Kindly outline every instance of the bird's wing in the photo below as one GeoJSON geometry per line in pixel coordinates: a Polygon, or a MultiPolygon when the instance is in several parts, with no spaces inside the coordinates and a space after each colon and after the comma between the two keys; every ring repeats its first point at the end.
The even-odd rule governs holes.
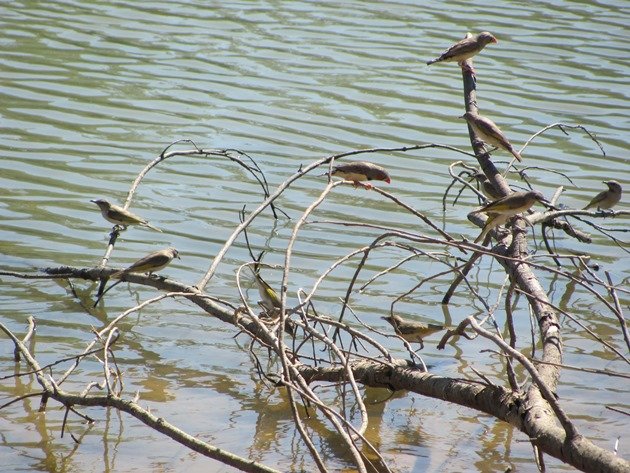
{"type": "Polygon", "coordinates": [[[336,171],[344,173],[363,174],[371,167],[369,163],[359,162],[353,163],[346,163],[334,166],[333,171],[336,171]]]}
{"type": "Polygon", "coordinates": [[[583,210],[587,210],[591,208],[596,207],[599,203],[603,201],[606,196],[607,192],[608,191],[602,191],[595,196],[583,210]]]}
{"type": "Polygon", "coordinates": [[[397,332],[398,332],[402,335],[413,335],[422,333],[427,328],[424,326],[411,326],[405,325],[402,327],[397,327],[397,332]]]}
{"type": "MultiPolygon", "coordinates": [[[[485,117],[478,116],[475,122],[480,132],[480,133],[490,138],[498,144],[504,147],[509,147],[510,143],[504,134],[497,125],[485,117]]],[[[493,141],[491,144],[495,144],[493,141]]]]}
{"type": "Polygon", "coordinates": [[[478,212],[491,213],[507,213],[511,215],[515,215],[530,208],[538,199],[539,193],[529,192],[516,192],[497,200],[489,203],[483,206],[478,212]]]}
{"type": "Polygon", "coordinates": [[[488,203],[482,206],[476,213],[484,213],[499,212],[503,210],[506,206],[505,204],[507,196],[494,201],[488,203]]]}
{"type": "Polygon", "coordinates": [[[471,38],[466,38],[456,43],[449,48],[444,52],[442,54],[439,59],[442,60],[453,58],[458,56],[467,55],[475,52],[478,47],[478,44],[475,37],[469,37],[471,38]]]}
{"type": "Polygon", "coordinates": [[[259,292],[265,306],[268,310],[273,310],[274,307],[279,308],[281,307],[281,301],[278,295],[274,289],[257,273],[255,273],[257,283],[259,292]],[[271,303],[271,307],[267,307],[269,305],[269,301],[271,303]]]}
{"type": "Polygon", "coordinates": [[[155,254],[147,255],[134,263],[124,271],[127,272],[141,272],[148,271],[153,269],[160,268],[166,265],[170,262],[172,258],[168,255],[161,253],[157,253],[155,254]]]}
{"type": "Polygon", "coordinates": [[[147,222],[140,217],[124,209],[117,206],[112,205],[109,210],[109,215],[112,219],[118,220],[124,223],[135,224],[144,224],[147,222]]]}

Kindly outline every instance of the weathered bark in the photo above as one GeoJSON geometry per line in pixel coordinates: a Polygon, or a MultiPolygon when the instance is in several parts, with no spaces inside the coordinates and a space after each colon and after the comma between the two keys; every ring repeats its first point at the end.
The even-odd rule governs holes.
{"type": "MultiPolygon", "coordinates": [[[[453,403],[483,412],[509,423],[527,435],[540,450],[584,471],[599,471],[622,472],[629,471],[630,464],[612,453],[595,445],[579,434],[568,440],[565,430],[559,427],[551,409],[533,385],[523,394],[514,393],[505,387],[440,376],[425,372],[406,360],[394,359],[381,362],[370,360],[352,361],[349,367],[339,366],[317,367],[296,363],[297,370],[308,383],[320,381],[337,382],[347,381],[347,369],[351,370],[357,382],[367,386],[409,391],[453,403]]],[[[130,274],[126,277],[129,282],[151,286],[163,291],[174,293],[185,293],[187,298],[209,314],[225,322],[244,328],[268,346],[275,347],[276,337],[271,337],[247,316],[241,316],[217,303],[195,287],[182,284],[173,280],[130,274]]],[[[499,258],[511,273],[517,284],[538,296],[529,300],[537,315],[543,336],[543,356],[548,360],[555,360],[560,354],[559,329],[555,315],[542,301],[548,300],[528,265],[522,262],[506,261],[499,258]]],[[[97,281],[104,271],[114,271],[91,268],[62,267],[45,270],[50,274],[62,274],[66,277],[87,279],[97,281]]],[[[102,405],[98,398],[69,395],[42,384],[49,396],[65,404],[88,405],[102,405]]],[[[537,369],[547,384],[555,389],[559,368],[541,364],[537,369]]],[[[523,247],[515,244],[508,247],[500,245],[494,248],[498,255],[505,253],[514,256],[522,255],[523,247]]],[[[523,236],[519,232],[516,242],[523,236]]]]}

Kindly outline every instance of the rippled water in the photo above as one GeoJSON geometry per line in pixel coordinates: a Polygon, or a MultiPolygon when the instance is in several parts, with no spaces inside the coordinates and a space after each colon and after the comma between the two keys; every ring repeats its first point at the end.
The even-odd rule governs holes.
{"type": "MultiPolygon", "coordinates": [[[[98,264],[105,248],[108,228],[89,200],[102,196],[121,203],[136,174],[171,142],[189,138],[203,148],[237,148],[253,156],[274,188],[302,165],[330,154],[354,149],[436,143],[470,149],[462,112],[461,76],[455,64],[424,65],[467,31],[490,30],[500,39],[476,59],[480,111],[494,118],[518,147],[546,124],[561,122],[585,125],[605,147],[606,157],[582,131],[549,131],[524,152],[530,182],[550,196],[558,185],[566,186],[561,203],[581,208],[610,176],[628,184],[628,75],[628,2],[434,2],[430,8],[410,2],[182,2],[20,2],[0,4],[0,98],[0,186],[0,260],[2,268],[28,272],[32,267],[98,264]]],[[[184,303],[171,301],[124,322],[119,358],[125,366],[129,393],[139,388],[142,399],[175,424],[222,447],[284,469],[300,470],[305,448],[294,446],[295,435],[284,395],[258,384],[241,338],[232,340],[233,330],[184,303]]],[[[238,166],[224,160],[179,157],[158,166],[141,185],[131,208],[165,230],[163,234],[134,228],[124,234],[111,263],[122,265],[153,249],[173,244],[183,257],[168,268],[168,275],[193,284],[199,279],[235,225],[242,205],[252,210],[262,199],[258,188],[238,166]]],[[[62,417],[52,410],[43,421],[35,398],[2,410],[0,454],[9,461],[7,468],[41,471],[176,470],[206,471],[218,465],[198,457],[126,417],[93,412],[100,419],[75,452],[71,440],[58,438],[62,417]]],[[[393,467],[401,471],[503,469],[511,463],[532,469],[530,448],[521,435],[488,419],[472,420],[470,411],[410,395],[371,406],[373,442],[382,445],[393,467]],[[453,432],[435,427],[455,424],[453,432]]],[[[65,283],[23,281],[1,276],[1,321],[20,332],[29,313],[39,320],[37,353],[43,363],[80,350],[90,339],[90,327],[100,327],[126,307],[153,294],[147,289],[122,285],[108,296],[104,311],[86,312],[65,283]]],[[[464,216],[476,202],[470,194],[442,214],[442,194],[449,181],[448,164],[464,157],[443,149],[379,154],[367,158],[387,167],[392,176],[391,192],[443,224],[451,234],[473,238],[478,231],[464,216]]],[[[334,259],[374,239],[375,231],[314,225],[304,228],[295,255],[290,291],[309,286],[334,259]]],[[[610,447],[616,436],[628,437],[628,423],[607,412],[602,403],[619,403],[616,381],[595,378],[592,395],[583,395],[582,374],[564,370],[559,393],[602,446],[610,447]]],[[[275,221],[267,212],[250,229],[254,245],[268,249],[267,263],[280,263],[296,216],[320,193],[326,179],[310,175],[296,182],[278,204],[294,218],[275,221]]],[[[376,194],[342,187],[317,210],[315,219],[370,220],[386,225],[420,225],[376,194]]],[[[376,326],[393,298],[437,269],[412,263],[353,298],[352,305],[376,326]]],[[[446,315],[440,303],[448,278],[400,304],[401,312],[423,320],[456,322],[481,308],[471,307],[467,294],[459,294],[446,315]]],[[[565,286],[542,276],[553,300],[566,306],[604,337],[619,337],[616,322],[580,290],[565,301],[565,286]]],[[[592,246],[559,237],[560,250],[590,253],[618,281],[629,276],[627,255],[597,234],[592,246]]],[[[568,322],[565,333],[566,363],[626,370],[568,322]]],[[[233,271],[249,258],[240,242],[229,254],[210,287],[212,293],[236,302],[233,271]]],[[[430,342],[422,353],[440,374],[458,375],[466,369],[458,347],[439,353],[430,342]]],[[[338,311],[338,298],[353,268],[347,266],[323,284],[319,297],[327,311],[338,311]]],[[[37,388],[33,379],[0,383],[5,398],[37,388]]],[[[370,275],[395,262],[395,253],[383,251],[370,261],[370,275]]],[[[349,458],[326,442],[321,445],[340,469],[349,458]]],[[[1,342],[3,372],[13,370],[10,343],[1,342]]],[[[486,279],[494,290],[503,282],[498,267],[486,279]]],[[[86,304],[93,288],[79,283],[77,289],[86,304]]],[[[367,396],[382,400],[388,393],[368,390],[367,396]]],[[[86,376],[101,369],[95,364],[84,367],[86,376]]],[[[625,220],[605,221],[606,226],[621,227],[625,220]]],[[[85,430],[76,422],[70,427],[77,436],[85,430]]],[[[520,327],[529,330],[524,310],[520,327]]]]}

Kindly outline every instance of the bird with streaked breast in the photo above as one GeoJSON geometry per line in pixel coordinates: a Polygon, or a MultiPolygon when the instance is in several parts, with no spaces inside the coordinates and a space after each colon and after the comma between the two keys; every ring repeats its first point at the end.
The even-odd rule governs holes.
{"type": "Polygon", "coordinates": [[[477,243],[484,240],[487,234],[493,229],[500,225],[504,224],[512,217],[527,210],[534,205],[535,202],[547,202],[543,194],[538,191],[529,191],[525,192],[516,192],[484,205],[480,208],[470,213],[472,214],[485,213],[489,216],[485,224],[480,235],[473,242],[477,243]]]}
{"type": "Polygon", "coordinates": [[[401,316],[394,314],[390,316],[381,318],[391,324],[396,333],[406,340],[410,342],[420,343],[423,347],[423,338],[434,333],[445,330],[449,327],[443,325],[405,320],[401,316]]]}
{"type": "MultiPolygon", "coordinates": [[[[481,52],[488,44],[494,43],[498,43],[498,41],[494,35],[486,31],[480,33],[475,36],[468,36],[454,44],[445,51],[438,57],[427,62],[427,66],[438,62],[457,62],[462,67],[464,67],[464,62],[481,52]]],[[[475,72],[471,68],[471,72],[475,72]]]]}
{"type": "Polygon", "coordinates": [[[610,209],[616,205],[621,200],[622,194],[622,188],[619,182],[612,180],[607,181],[601,181],[608,186],[608,189],[597,194],[583,210],[588,210],[592,208],[603,209],[610,209]]]}
{"type": "Polygon", "coordinates": [[[171,247],[151,253],[138,260],[128,267],[122,270],[120,270],[110,275],[110,278],[120,278],[129,273],[148,273],[150,277],[152,274],[165,268],[176,257],[180,260],[179,252],[174,248],[171,247]]]}
{"type": "Polygon", "coordinates": [[[491,120],[478,114],[470,112],[467,112],[459,118],[464,118],[478,137],[486,143],[509,152],[520,162],[523,160],[520,154],[513,146],[498,126],[491,120]]]}
{"type": "Polygon", "coordinates": [[[111,223],[121,226],[125,228],[130,225],[134,225],[147,227],[157,231],[162,232],[160,229],[152,225],[145,219],[135,214],[104,199],[97,199],[89,201],[96,204],[99,208],[103,217],[104,218],[111,223]]]}
{"type": "MultiPolygon", "coordinates": [[[[358,161],[356,162],[352,162],[337,164],[332,167],[331,176],[339,177],[345,180],[352,181],[355,187],[360,185],[366,189],[370,189],[374,186],[368,183],[364,183],[361,181],[383,181],[387,183],[392,182],[389,173],[382,167],[372,163],[363,161],[358,161]]],[[[323,174],[327,175],[328,173],[323,174]]]]}

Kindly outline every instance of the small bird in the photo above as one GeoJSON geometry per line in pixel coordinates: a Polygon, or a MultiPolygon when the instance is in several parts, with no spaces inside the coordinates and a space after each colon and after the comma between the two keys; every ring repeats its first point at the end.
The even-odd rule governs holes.
{"type": "MultiPolygon", "coordinates": [[[[489,43],[498,43],[498,41],[490,32],[482,32],[477,35],[468,37],[456,43],[449,48],[438,57],[427,62],[428,65],[438,62],[457,62],[462,67],[464,67],[464,61],[474,56],[483,50],[489,43]]],[[[472,69],[469,70],[474,73],[472,69]]]]}
{"type": "Polygon", "coordinates": [[[413,342],[420,343],[423,348],[423,338],[431,334],[447,329],[447,327],[443,325],[410,321],[406,320],[396,314],[386,317],[380,317],[392,325],[396,333],[409,342],[413,342]]]}
{"type": "MultiPolygon", "coordinates": [[[[116,271],[109,277],[119,279],[127,274],[132,273],[148,273],[149,276],[165,267],[176,257],[180,259],[178,251],[174,248],[167,248],[152,253],[142,258],[123,270],[116,271]]],[[[105,294],[111,289],[123,280],[117,281],[101,292],[108,280],[104,280],[99,290],[99,292],[93,307],[96,307],[105,294]]]]}
{"type": "Polygon", "coordinates": [[[130,225],[144,226],[160,232],[163,232],[161,230],[154,226],[144,219],[118,206],[111,203],[104,199],[90,200],[99,207],[103,217],[108,221],[116,225],[119,225],[125,228],[130,225]]]}
{"type": "MultiPolygon", "coordinates": [[[[390,183],[391,181],[390,176],[384,168],[375,164],[368,162],[349,162],[333,166],[331,175],[343,178],[345,180],[353,181],[355,187],[360,185],[366,189],[370,189],[374,186],[368,183],[363,183],[359,181],[367,181],[378,180],[390,183]]],[[[328,173],[323,174],[327,175],[328,173]]]]}
{"type": "Polygon", "coordinates": [[[135,262],[130,266],[122,270],[116,272],[111,275],[110,278],[120,278],[129,273],[147,273],[151,275],[155,272],[157,272],[166,267],[175,257],[181,260],[178,250],[172,247],[154,252],[142,258],[135,262]]]}
{"type": "Polygon", "coordinates": [[[253,272],[256,279],[257,285],[261,299],[260,303],[269,314],[282,307],[281,300],[277,293],[260,275],[258,266],[254,264],[253,272]]]}
{"type": "Polygon", "coordinates": [[[497,125],[492,120],[477,114],[471,112],[467,112],[460,118],[464,118],[478,137],[486,143],[509,152],[520,162],[522,161],[522,157],[515,149],[497,125]]]}
{"type": "Polygon", "coordinates": [[[587,210],[595,207],[598,209],[610,209],[616,205],[621,200],[622,190],[620,183],[614,180],[602,182],[608,186],[608,189],[597,194],[583,210],[587,210]]]}
{"type": "Polygon", "coordinates": [[[473,177],[479,182],[480,188],[482,192],[488,199],[493,200],[497,200],[503,197],[503,195],[497,191],[493,184],[488,180],[486,175],[482,172],[476,172],[473,177]]]}
{"type": "MultiPolygon", "coordinates": [[[[258,289],[262,300],[257,303],[262,306],[265,312],[261,315],[262,321],[266,323],[275,322],[279,318],[282,305],[280,297],[276,291],[260,276],[258,263],[255,263],[252,269],[256,279],[258,289]]],[[[297,332],[297,328],[295,324],[291,319],[287,318],[284,325],[284,330],[291,335],[295,336],[297,332]]]]}
{"type": "Polygon", "coordinates": [[[477,243],[484,240],[486,236],[493,228],[506,223],[509,218],[527,210],[536,202],[547,202],[543,194],[537,191],[528,191],[526,192],[516,192],[489,203],[472,212],[472,214],[481,213],[486,213],[489,217],[484,226],[480,235],[473,242],[477,243]]]}

